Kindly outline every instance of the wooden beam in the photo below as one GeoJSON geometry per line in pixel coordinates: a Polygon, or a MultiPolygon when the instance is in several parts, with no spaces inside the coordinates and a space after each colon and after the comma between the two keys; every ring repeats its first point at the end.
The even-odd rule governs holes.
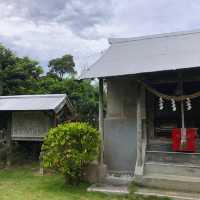
{"type": "MultiPolygon", "coordinates": [[[[178,77],[162,76],[162,74],[159,78],[159,76],[151,78],[148,78],[148,76],[142,80],[146,81],[144,80],[148,81],[149,84],[157,84],[172,83],[178,83],[179,79],[178,81],[178,77]]],[[[200,80],[200,76],[197,75],[193,76],[195,75],[191,76],[190,75],[188,76],[183,76],[183,79],[182,77],[183,82],[199,82],[200,80]]]]}
{"type": "Polygon", "coordinates": [[[34,137],[20,136],[12,136],[12,141],[38,141],[39,142],[44,140],[44,136],[46,135],[38,137],[34,137]]]}
{"type": "Polygon", "coordinates": [[[103,79],[99,79],[99,131],[101,135],[100,138],[101,136],[101,147],[100,152],[101,150],[100,155],[100,164],[103,164],[104,163],[103,159],[104,161],[103,157],[104,153],[104,114],[103,110],[104,110],[103,89],[103,79]]]}

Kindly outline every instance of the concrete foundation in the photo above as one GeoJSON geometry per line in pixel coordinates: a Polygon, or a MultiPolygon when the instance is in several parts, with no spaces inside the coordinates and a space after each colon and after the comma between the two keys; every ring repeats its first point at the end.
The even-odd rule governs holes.
{"type": "Polygon", "coordinates": [[[107,172],[107,166],[103,164],[103,165],[98,164],[98,162],[94,162],[90,164],[86,167],[86,168],[84,172],[84,180],[90,183],[104,182],[102,181],[105,179],[107,172]]]}

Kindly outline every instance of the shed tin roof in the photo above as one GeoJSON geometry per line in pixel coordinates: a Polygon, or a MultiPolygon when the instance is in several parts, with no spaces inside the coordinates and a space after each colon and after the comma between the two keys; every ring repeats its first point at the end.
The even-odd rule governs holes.
{"type": "Polygon", "coordinates": [[[49,94],[47,95],[26,95],[6,96],[0,96],[0,111],[25,111],[52,110],[56,112],[56,113],[60,111],[66,103],[71,111],[73,108],[66,94],[49,94]]]}
{"type": "Polygon", "coordinates": [[[103,77],[108,77],[125,75],[136,74],[140,73],[161,71],[168,70],[174,70],[195,67],[200,67],[200,30],[195,30],[197,31],[179,32],[153,35],[141,37],[129,38],[115,38],[109,39],[110,46],[101,58],[89,68],[81,73],[81,79],[85,79],[103,77]]]}

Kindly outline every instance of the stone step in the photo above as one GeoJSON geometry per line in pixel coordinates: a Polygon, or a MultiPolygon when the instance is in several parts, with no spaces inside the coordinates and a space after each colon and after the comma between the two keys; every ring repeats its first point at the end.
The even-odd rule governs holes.
{"type": "Polygon", "coordinates": [[[137,182],[139,185],[148,187],[153,188],[164,189],[177,191],[194,192],[200,192],[200,178],[198,177],[179,176],[173,175],[154,174],[147,174],[149,175],[145,175],[139,180],[137,182]]]}
{"type": "MultiPolygon", "coordinates": [[[[147,150],[150,151],[166,151],[173,152],[172,148],[172,144],[171,142],[167,143],[163,143],[159,142],[161,143],[152,143],[147,145],[147,150]]],[[[197,145],[196,148],[196,152],[200,152],[200,145],[197,145]]],[[[200,144],[200,141],[197,143],[200,144]]]]}
{"type": "Polygon", "coordinates": [[[180,152],[176,152],[158,151],[146,151],[146,155],[145,159],[147,163],[148,161],[157,162],[170,163],[174,163],[189,164],[187,163],[193,164],[200,165],[200,153],[192,153],[180,152]]]}
{"type": "Polygon", "coordinates": [[[145,196],[149,197],[147,196],[165,197],[170,198],[172,200],[199,200],[200,198],[200,193],[190,193],[177,191],[163,190],[148,188],[142,188],[140,187],[135,193],[139,195],[145,196]]]}
{"type": "Polygon", "coordinates": [[[187,176],[196,177],[200,177],[200,165],[182,164],[163,163],[161,163],[163,162],[146,162],[144,168],[144,173],[148,175],[149,174],[160,173],[158,174],[172,175],[187,176]]]}
{"type": "Polygon", "coordinates": [[[160,144],[154,143],[156,144],[148,144],[147,147],[148,151],[172,151],[172,144],[170,143],[164,144],[158,143],[160,144]]]}

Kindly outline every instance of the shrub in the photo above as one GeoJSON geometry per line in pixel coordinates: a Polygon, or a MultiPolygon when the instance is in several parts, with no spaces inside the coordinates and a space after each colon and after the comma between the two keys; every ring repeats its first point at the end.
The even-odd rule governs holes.
{"type": "Polygon", "coordinates": [[[89,125],[89,124],[81,122],[73,122],[71,123],[66,123],[58,126],[58,127],[50,129],[47,135],[44,140],[42,147],[43,157],[43,161],[44,167],[54,169],[61,172],[65,177],[66,182],[70,184],[78,184],[81,180],[85,166],[90,162],[97,158],[100,142],[99,132],[94,128],[89,125]]]}

